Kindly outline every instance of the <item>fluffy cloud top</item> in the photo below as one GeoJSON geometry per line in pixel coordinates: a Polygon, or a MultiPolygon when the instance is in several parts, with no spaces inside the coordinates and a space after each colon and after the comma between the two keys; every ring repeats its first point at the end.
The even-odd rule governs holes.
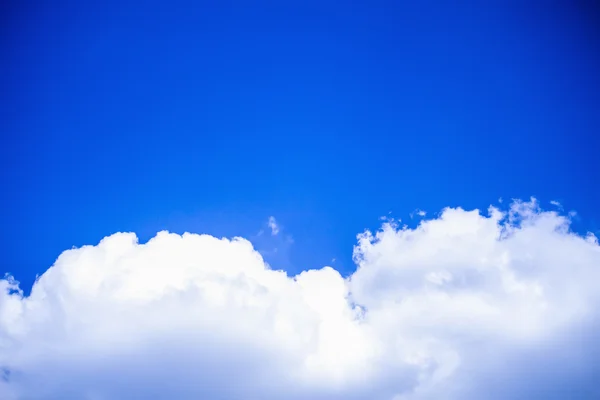
{"type": "Polygon", "coordinates": [[[600,247],[595,236],[581,237],[569,231],[569,217],[540,210],[536,202],[514,202],[506,213],[491,207],[487,215],[460,209],[445,209],[437,219],[424,220],[413,230],[387,221],[378,232],[360,234],[353,254],[358,270],[346,280],[333,268],[306,271],[294,277],[270,268],[249,242],[241,238],[219,239],[208,235],[159,233],[146,244],[139,244],[134,234],[118,232],[97,244],[63,252],[52,267],[42,275],[26,298],[12,278],[0,279],[0,398],[9,400],[34,399],[274,399],[496,399],[535,396],[572,398],[576,386],[578,398],[594,398],[593,388],[585,385],[598,367],[598,347],[593,339],[600,305],[600,247]]]}

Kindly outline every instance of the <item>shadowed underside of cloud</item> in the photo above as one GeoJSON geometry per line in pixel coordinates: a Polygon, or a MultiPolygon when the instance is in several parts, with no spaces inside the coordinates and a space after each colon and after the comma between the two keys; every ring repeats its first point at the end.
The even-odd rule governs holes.
{"type": "Polygon", "coordinates": [[[486,213],[447,208],[435,219],[424,220],[413,230],[387,221],[378,232],[360,234],[353,254],[358,270],[346,279],[330,267],[307,271],[292,277],[268,267],[250,242],[240,238],[220,239],[208,235],[159,233],[146,244],[139,244],[134,234],[119,233],[103,239],[98,245],[65,251],[35,284],[29,297],[24,297],[12,277],[0,281],[0,399],[38,399],[249,399],[380,399],[385,400],[543,398],[595,398],[593,376],[599,372],[600,347],[596,342],[600,300],[600,247],[595,236],[582,237],[569,230],[569,217],[541,210],[534,200],[513,203],[506,212],[492,207],[486,213]]]}

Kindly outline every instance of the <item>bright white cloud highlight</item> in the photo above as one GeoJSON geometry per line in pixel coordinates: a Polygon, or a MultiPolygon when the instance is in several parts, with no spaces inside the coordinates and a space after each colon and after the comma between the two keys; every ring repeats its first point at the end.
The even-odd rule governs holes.
{"type": "Polygon", "coordinates": [[[439,218],[422,221],[416,229],[401,228],[387,221],[378,232],[360,234],[354,255],[358,270],[346,280],[332,268],[306,271],[295,277],[270,269],[248,241],[219,239],[206,235],[160,233],[146,244],[139,244],[134,234],[120,233],[103,239],[98,245],[65,251],[36,283],[29,297],[23,297],[13,279],[0,280],[0,398],[5,399],[238,399],[367,399],[396,400],[512,398],[527,394],[540,395],[552,373],[576,383],[593,365],[578,370],[598,348],[581,332],[593,333],[600,303],[600,248],[594,236],[581,237],[569,231],[569,217],[541,211],[536,202],[515,202],[506,213],[491,207],[486,217],[475,210],[445,209],[439,218]]]}

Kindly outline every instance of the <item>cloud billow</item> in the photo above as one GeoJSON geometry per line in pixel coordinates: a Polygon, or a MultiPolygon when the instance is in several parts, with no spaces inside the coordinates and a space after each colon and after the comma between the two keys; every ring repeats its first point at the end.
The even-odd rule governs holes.
{"type": "Polygon", "coordinates": [[[486,214],[448,207],[436,218],[422,220],[414,230],[387,221],[378,232],[360,234],[354,252],[357,271],[346,279],[332,268],[305,271],[293,277],[269,267],[249,241],[241,238],[219,239],[208,235],[160,233],[142,245],[132,233],[116,233],[96,245],[65,251],[35,284],[29,296],[24,297],[13,278],[0,279],[0,398],[9,400],[34,399],[224,399],[366,399],[399,400],[513,398],[577,392],[579,398],[594,398],[592,372],[598,371],[599,347],[594,343],[600,299],[600,247],[594,235],[581,236],[569,231],[569,216],[541,210],[535,201],[514,203],[504,212],[492,207],[486,214]]]}

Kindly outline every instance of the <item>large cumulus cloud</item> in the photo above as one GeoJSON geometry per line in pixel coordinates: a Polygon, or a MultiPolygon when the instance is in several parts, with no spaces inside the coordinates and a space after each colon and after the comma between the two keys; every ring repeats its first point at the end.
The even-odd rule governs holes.
{"type": "Polygon", "coordinates": [[[580,236],[569,231],[569,216],[540,210],[536,202],[514,202],[506,212],[491,207],[486,213],[450,208],[412,230],[389,221],[377,232],[360,234],[354,252],[357,272],[345,279],[333,268],[306,271],[294,277],[268,267],[250,242],[240,238],[220,239],[208,235],[159,233],[146,244],[139,244],[134,234],[119,233],[103,239],[98,245],[65,251],[35,284],[29,296],[24,296],[13,278],[0,279],[0,398],[5,399],[224,399],[450,399],[515,398],[553,394],[563,398],[577,388],[578,399],[597,395],[588,384],[599,363],[593,362],[599,352],[594,339],[600,302],[600,247],[594,235],[580,236]]]}

